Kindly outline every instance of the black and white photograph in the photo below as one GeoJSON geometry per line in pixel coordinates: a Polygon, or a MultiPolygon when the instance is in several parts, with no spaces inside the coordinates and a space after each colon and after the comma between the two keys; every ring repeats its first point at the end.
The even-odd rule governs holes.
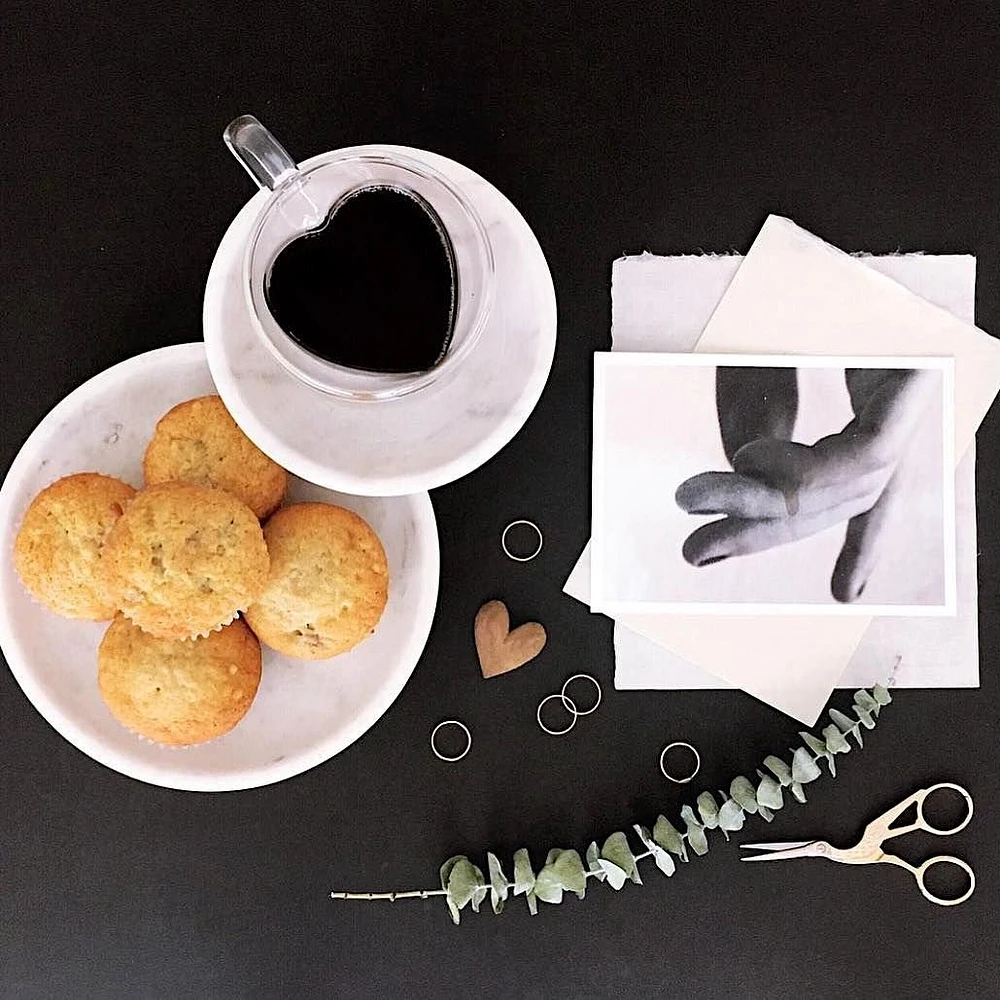
{"type": "Polygon", "coordinates": [[[856,358],[722,355],[600,354],[595,357],[592,608],[608,612],[774,614],[954,615],[955,611],[954,436],[953,363],[947,358],[856,358]]]}

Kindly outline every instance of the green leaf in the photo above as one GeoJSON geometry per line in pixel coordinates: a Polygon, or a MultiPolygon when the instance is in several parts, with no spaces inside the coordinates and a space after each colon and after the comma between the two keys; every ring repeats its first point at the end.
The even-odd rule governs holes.
{"type": "Polygon", "coordinates": [[[719,807],[711,793],[707,791],[700,793],[697,799],[697,808],[703,824],[708,829],[715,829],[718,825],[718,819],[719,807]]]}
{"type": "Polygon", "coordinates": [[[845,753],[850,751],[850,745],[844,737],[838,727],[834,725],[830,725],[823,729],[822,734],[826,742],[826,747],[830,753],[845,753]]]}
{"type": "Polygon", "coordinates": [[[563,889],[573,892],[581,899],[585,897],[586,881],[586,873],[579,853],[574,849],[558,850],[550,852],[551,861],[547,863],[546,868],[550,868],[557,877],[563,889]]]}
{"type": "Polygon", "coordinates": [[[866,729],[870,730],[874,729],[876,724],[874,718],[868,710],[855,703],[853,710],[859,721],[866,729]]]}
{"type": "Polygon", "coordinates": [[[732,780],[730,787],[730,793],[732,797],[742,808],[745,812],[751,815],[757,813],[757,801],[754,786],[746,777],[741,775],[732,780]]]}
{"type": "Polygon", "coordinates": [[[878,702],[867,690],[861,689],[854,693],[854,701],[856,706],[859,706],[876,717],[879,714],[880,706],[878,702]]]}
{"type": "Polygon", "coordinates": [[[774,813],[764,805],[760,805],[758,810],[760,817],[769,823],[773,820],[774,813]]]}
{"type": "Polygon", "coordinates": [[[806,798],[802,784],[794,781],[789,787],[794,798],[799,802],[804,804],[806,802],[806,798]]]}
{"type": "Polygon", "coordinates": [[[487,889],[481,870],[464,857],[457,857],[450,869],[447,880],[446,897],[453,920],[457,923],[458,911],[471,902],[474,910],[478,911],[479,904],[486,895],[487,889]]]}
{"type": "Polygon", "coordinates": [[[538,908],[537,903],[537,897],[535,892],[532,890],[526,893],[526,900],[531,916],[537,915],[538,908]]]}
{"type": "Polygon", "coordinates": [[[821,776],[821,772],[814,758],[805,747],[799,747],[794,751],[791,773],[793,782],[801,785],[815,780],[821,776]]]}
{"type": "Polygon", "coordinates": [[[826,756],[829,752],[824,743],[818,739],[811,733],[802,730],[799,734],[808,747],[813,753],[822,756],[826,756]]]}
{"type": "Polygon", "coordinates": [[[491,905],[495,914],[500,914],[503,910],[505,902],[508,896],[509,884],[502,870],[499,860],[492,852],[487,852],[488,869],[490,880],[491,905]]]}
{"type": "Polygon", "coordinates": [[[764,765],[775,775],[782,786],[788,786],[793,781],[791,770],[785,762],[776,756],[770,755],[764,759],[764,765]]]}
{"type": "Polygon", "coordinates": [[[666,850],[680,857],[682,861],[688,861],[686,846],[682,836],[676,828],[663,815],[659,815],[653,829],[653,839],[660,846],[666,850]]]}
{"type": "Polygon", "coordinates": [[[605,842],[601,850],[601,857],[613,863],[625,871],[629,878],[637,884],[642,884],[638,871],[634,855],[632,853],[625,834],[619,831],[610,835],[605,842]]]}
{"type": "Polygon", "coordinates": [[[529,893],[534,887],[535,879],[527,849],[522,848],[514,853],[514,896],[529,893]]]}
{"type": "Polygon", "coordinates": [[[708,852],[708,841],[702,824],[697,820],[692,809],[688,804],[681,809],[681,816],[686,825],[686,835],[688,843],[697,855],[701,856],[708,852]]]}
{"type": "Polygon", "coordinates": [[[459,861],[468,861],[467,857],[463,855],[458,855],[447,859],[442,865],[440,869],[441,888],[447,891],[448,885],[448,881],[452,870],[459,861]]]}
{"type": "Polygon", "coordinates": [[[600,860],[599,851],[596,842],[591,842],[586,851],[586,858],[588,870],[597,877],[599,881],[603,882],[606,878],[606,874],[600,864],[600,860]]]}
{"type": "Polygon", "coordinates": [[[745,813],[739,802],[734,798],[726,801],[722,806],[719,813],[719,826],[728,837],[728,832],[735,832],[743,828],[745,820],[745,813]]]}
{"type": "Polygon", "coordinates": [[[642,842],[651,855],[658,869],[667,876],[672,876],[676,869],[675,863],[669,853],[655,842],[648,828],[636,823],[634,829],[642,842]]]}
{"type": "MultiPolygon", "coordinates": [[[[478,913],[482,902],[486,897],[490,890],[485,884],[477,887],[473,894],[471,901],[471,905],[474,912],[478,913]]],[[[481,870],[479,875],[482,875],[481,870]]]]}
{"type": "Polygon", "coordinates": [[[872,690],[872,695],[874,699],[880,706],[884,706],[890,704],[892,700],[891,696],[888,690],[880,684],[875,684],[872,690]]]}
{"type": "Polygon", "coordinates": [[[620,867],[612,862],[602,858],[600,858],[599,863],[606,876],[608,884],[617,891],[621,890],[628,878],[627,873],[620,867]]]}
{"type": "Polygon", "coordinates": [[[780,810],[783,804],[782,786],[773,778],[766,775],[762,777],[756,793],[758,804],[772,810],[780,810]]]}
{"type": "Polygon", "coordinates": [[[557,904],[562,902],[563,888],[559,878],[551,866],[547,865],[541,869],[536,878],[534,892],[538,899],[546,903],[557,904]]]}
{"type": "Polygon", "coordinates": [[[849,734],[858,724],[843,713],[833,707],[828,713],[830,718],[838,727],[843,734],[849,734]]]}

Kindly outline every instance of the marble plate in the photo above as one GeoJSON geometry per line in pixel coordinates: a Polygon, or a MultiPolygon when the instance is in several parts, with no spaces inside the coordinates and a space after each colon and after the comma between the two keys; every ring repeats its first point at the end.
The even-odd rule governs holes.
{"type": "Polygon", "coordinates": [[[394,498],[361,498],[342,495],[293,479],[290,500],[329,500],[354,509],[370,522],[385,545],[391,576],[389,602],[376,633],[353,650],[331,661],[301,662],[265,649],[261,687],[249,713],[231,733],[207,744],[184,749],[163,748],[135,737],[116,722],[100,699],[96,681],[96,650],[106,625],[63,619],[34,604],[20,585],[9,556],[22,514],[35,494],[53,480],[76,471],[99,471],[141,486],[141,456],[157,419],[177,401],[215,391],[202,343],[156,350],[119,364],[80,386],[47,415],[20,450],[0,490],[0,528],[5,556],[0,571],[0,644],[16,680],[43,717],[70,742],[94,759],[126,775],[161,786],[187,790],[220,791],[254,787],[294,776],[332,757],[368,730],[389,707],[411,674],[426,643],[436,605],[439,571],[438,537],[431,501],[426,493],[394,498]]]}
{"type": "Polygon", "coordinates": [[[298,476],[326,487],[360,495],[398,495],[435,488],[457,479],[482,465],[512,439],[533,411],[548,378],[556,342],[556,300],[551,278],[542,250],[524,219],[498,190],[468,168],[435,154],[406,147],[379,147],[393,149],[431,165],[459,186],[477,209],[493,245],[496,269],[496,292],[491,317],[477,345],[455,376],[399,399],[376,403],[339,399],[302,383],[282,367],[252,329],[241,280],[245,241],[268,194],[260,192],[244,206],[226,232],[211,267],[204,300],[203,325],[209,363],[219,392],[241,427],[262,450],[298,476]]]}

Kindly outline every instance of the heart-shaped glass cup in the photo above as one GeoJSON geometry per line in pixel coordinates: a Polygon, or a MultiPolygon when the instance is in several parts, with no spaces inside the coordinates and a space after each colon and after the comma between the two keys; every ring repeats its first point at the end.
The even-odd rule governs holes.
{"type": "Polygon", "coordinates": [[[280,364],[298,379],[318,390],[351,400],[387,400],[409,394],[455,374],[475,347],[486,326],[494,298],[495,274],[494,253],[485,227],[467,196],[443,174],[396,147],[376,145],[359,146],[323,153],[298,166],[271,133],[254,116],[244,115],[229,123],[223,139],[260,188],[270,192],[250,233],[243,264],[244,290],[254,329],[280,364]],[[266,283],[276,257],[290,242],[322,226],[344,199],[364,188],[389,187],[414,195],[432,208],[450,243],[454,258],[456,288],[454,322],[450,344],[441,362],[427,371],[399,374],[367,372],[339,365],[311,353],[290,337],[273,316],[266,299],[266,283]]]}

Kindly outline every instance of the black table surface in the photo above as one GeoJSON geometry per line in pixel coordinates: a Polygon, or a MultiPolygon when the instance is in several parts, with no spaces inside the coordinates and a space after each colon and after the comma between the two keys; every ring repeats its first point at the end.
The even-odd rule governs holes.
{"type": "MultiPolygon", "coordinates": [[[[216,244],[252,186],[221,143],[221,128],[238,113],[256,112],[299,158],[342,145],[385,140],[434,150],[468,164],[507,194],[532,225],[551,266],[559,303],[559,341],[551,379],[535,413],[513,442],[477,472],[433,494],[443,556],[439,605],[427,649],[397,702],[365,736],[321,767],[269,788],[208,796],[150,787],[95,764],[42,721],[7,670],[0,671],[0,994],[5,997],[727,997],[976,997],[1000,995],[997,721],[998,419],[991,414],[979,433],[981,689],[900,692],[862,751],[841,758],[838,776],[811,784],[807,806],[788,805],[769,828],[755,820],[742,839],[853,838],[868,817],[917,787],[945,778],[965,783],[978,803],[971,826],[946,844],[979,872],[973,898],[954,910],[929,905],[903,871],[804,862],[749,867],[723,839],[668,881],[649,866],[644,886],[601,887],[530,916],[519,898],[502,915],[465,913],[455,929],[440,898],[383,903],[331,902],[329,889],[432,888],[447,856],[530,848],[537,868],[549,846],[576,846],[677,810],[702,788],[720,788],[796,738],[797,724],[738,692],[614,692],[611,624],[560,592],[589,532],[591,353],[609,348],[611,260],[626,252],[745,251],[769,211],[783,214],[847,250],[967,252],[978,257],[977,319],[988,330],[1000,331],[1000,26],[994,3],[737,4],[451,3],[126,4],[13,0],[5,6],[0,47],[3,133],[0,465],[5,468],[45,412],[85,378],[148,349],[199,339],[203,285],[216,244]],[[498,681],[480,679],[470,629],[477,607],[494,596],[508,601],[514,620],[542,620],[551,639],[536,663],[498,681]],[[601,678],[606,700],[568,739],[544,737],[533,721],[537,700],[579,669],[601,678]],[[498,547],[499,530],[515,517],[532,517],[545,531],[544,553],[525,566],[506,561],[498,547]],[[660,747],[678,737],[702,750],[700,785],[669,787],[656,768],[660,747]],[[468,721],[474,749],[460,765],[440,764],[426,747],[431,725],[453,715],[468,721]]],[[[927,835],[909,846],[918,858],[941,850],[927,835]]]]}

